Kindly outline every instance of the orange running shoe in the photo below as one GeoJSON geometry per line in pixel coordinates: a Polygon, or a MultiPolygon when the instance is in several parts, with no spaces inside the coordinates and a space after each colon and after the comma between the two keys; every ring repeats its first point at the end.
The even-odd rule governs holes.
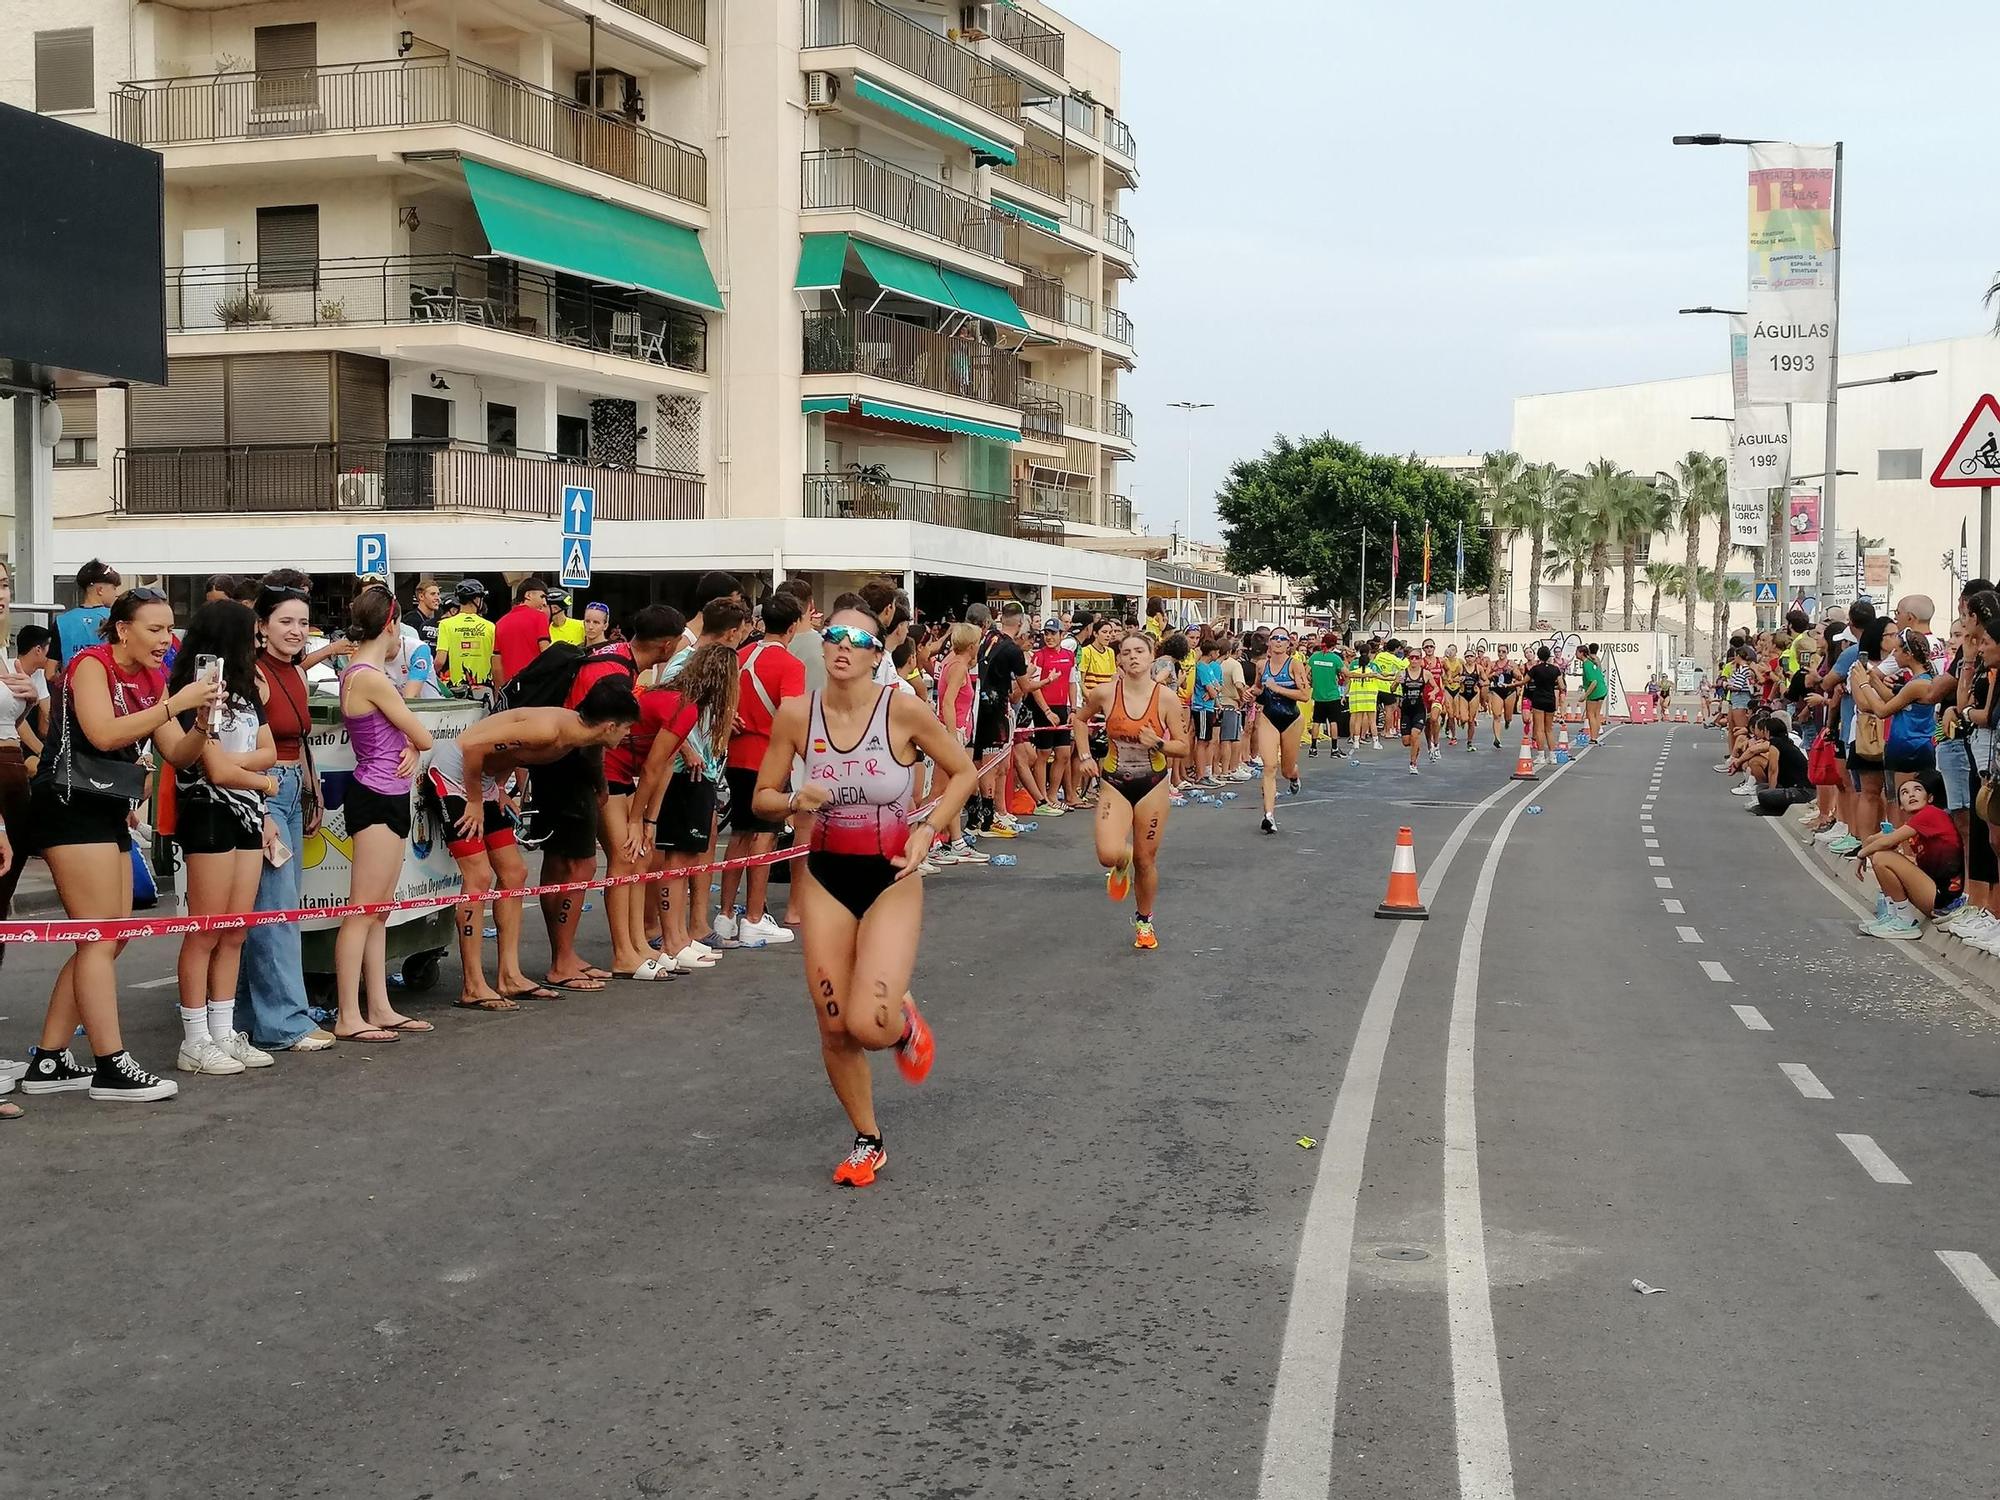
{"type": "Polygon", "coordinates": [[[833,1172],[834,1185],[865,1186],[872,1184],[878,1172],[887,1166],[888,1160],[882,1141],[858,1133],[852,1149],[833,1172]]]}
{"type": "Polygon", "coordinates": [[[1122,903],[1130,893],[1133,873],[1132,867],[1133,857],[1129,850],[1121,865],[1107,871],[1106,878],[1107,897],[1115,903],[1122,903]]]}
{"type": "Polygon", "coordinates": [[[910,995],[906,994],[903,1001],[907,1023],[906,1035],[896,1046],[896,1063],[905,1080],[913,1086],[923,1083],[931,1070],[935,1048],[934,1036],[910,995]]]}
{"type": "Polygon", "coordinates": [[[1158,944],[1152,921],[1138,918],[1135,922],[1135,931],[1134,948],[1144,950],[1156,949],[1158,944]]]}

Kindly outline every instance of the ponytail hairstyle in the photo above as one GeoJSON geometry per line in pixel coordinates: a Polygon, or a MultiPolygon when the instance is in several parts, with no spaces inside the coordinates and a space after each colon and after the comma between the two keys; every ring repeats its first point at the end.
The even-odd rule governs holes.
{"type": "Polygon", "coordinates": [[[394,627],[398,607],[389,589],[380,585],[370,585],[358,594],[350,607],[348,637],[357,644],[372,641],[394,627]]]}

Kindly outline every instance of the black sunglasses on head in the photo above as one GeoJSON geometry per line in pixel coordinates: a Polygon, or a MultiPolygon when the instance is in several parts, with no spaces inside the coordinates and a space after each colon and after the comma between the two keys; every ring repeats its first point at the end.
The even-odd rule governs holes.
{"type": "Polygon", "coordinates": [[[135,587],[127,591],[130,597],[143,602],[157,602],[164,603],[168,602],[166,594],[160,590],[150,587],[135,587]]]}

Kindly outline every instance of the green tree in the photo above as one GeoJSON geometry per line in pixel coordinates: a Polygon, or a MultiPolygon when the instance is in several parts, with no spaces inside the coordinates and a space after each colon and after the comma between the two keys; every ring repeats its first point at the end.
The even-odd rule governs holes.
{"type": "Polygon", "coordinates": [[[1718,456],[1692,449],[1675,467],[1674,472],[1657,474],[1655,482],[1674,518],[1674,526],[1684,534],[1685,552],[1681,583],[1686,608],[1684,652],[1695,655],[1695,611],[1699,590],[1699,545],[1702,523],[1713,518],[1727,531],[1727,493],[1725,460],[1718,456]]]}
{"type": "Polygon", "coordinates": [[[1650,560],[1644,567],[1644,575],[1651,592],[1647,630],[1657,634],[1662,603],[1667,597],[1680,597],[1685,587],[1683,565],[1650,560]]]}
{"type": "Polygon", "coordinates": [[[1567,573],[1570,590],[1570,630],[1581,631],[1584,576],[1590,561],[1593,546],[1590,519],[1580,483],[1564,487],[1549,518],[1544,576],[1551,582],[1560,581],[1567,573]]]}
{"type": "Polygon", "coordinates": [[[1581,477],[1576,499],[1576,523],[1587,546],[1587,559],[1593,591],[1593,628],[1602,629],[1608,596],[1609,551],[1619,535],[1620,520],[1632,474],[1605,456],[1589,464],[1581,477]]]}
{"type": "MultiPolygon", "coordinates": [[[[1615,539],[1620,555],[1623,586],[1622,630],[1632,632],[1635,583],[1639,552],[1655,534],[1666,531],[1672,523],[1665,496],[1652,481],[1629,475],[1614,516],[1615,539]]],[[[1657,593],[1654,608],[1655,622],[1657,617],[1657,593]]]]}
{"type": "Polygon", "coordinates": [[[1234,464],[1216,501],[1232,571],[1273,570],[1300,583],[1306,603],[1316,607],[1347,600],[1360,607],[1357,587],[1366,530],[1366,599],[1381,602],[1389,590],[1391,523],[1399,526],[1404,556],[1401,583],[1411,583],[1419,573],[1424,523],[1432,526],[1434,577],[1440,556],[1450,563],[1461,523],[1464,528],[1467,573],[1476,578],[1487,574],[1489,558],[1477,490],[1463,478],[1431,467],[1414,458],[1371,453],[1325,433],[1298,441],[1280,434],[1263,455],[1234,464]]]}
{"type": "Polygon", "coordinates": [[[1509,533],[1517,527],[1513,517],[1520,501],[1524,464],[1519,454],[1506,450],[1485,453],[1476,481],[1485,501],[1490,527],[1488,534],[1488,627],[1495,627],[1503,591],[1501,561],[1509,533]]]}
{"type": "Polygon", "coordinates": [[[1540,618],[1540,595],[1550,524],[1565,495],[1575,486],[1576,477],[1551,462],[1528,466],[1523,472],[1509,511],[1508,528],[1514,532],[1526,531],[1531,543],[1528,610],[1531,629],[1540,618]]]}

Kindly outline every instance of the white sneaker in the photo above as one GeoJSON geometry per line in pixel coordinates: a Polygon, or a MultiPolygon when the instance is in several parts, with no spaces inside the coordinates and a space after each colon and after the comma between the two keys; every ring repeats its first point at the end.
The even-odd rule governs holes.
{"type": "Polygon", "coordinates": [[[927,858],[918,865],[915,873],[922,875],[933,875],[939,872],[939,866],[931,859],[927,858]]]}
{"type": "Polygon", "coordinates": [[[682,972],[691,972],[697,969],[707,969],[715,966],[713,952],[698,942],[691,942],[688,946],[672,956],[675,967],[682,972]]]}
{"type": "Polygon", "coordinates": [[[1410,775],[1420,775],[1420,771],[1418,765],[1414,763],[1410,763],[1407,768],[1410,775]]]}
{"type": "MultiPolygon", "coordinates": [[[[747,921],[743,924],[747,942],[748,935],[753,933],[767,944],[783,944],[795,941],[795,934],[787,927],[773,919],[767,911],[765,917],[752,921],[747,921]]],[[[933,860],[947,851],[940,849],[933,856],[933,860]]]]}
{"type": "Polygon", "coordinates": [[[954,866],[962,861],[949,844],[941,844],[933,849],[928,861],[932,866],[940,868],[954,866]]]}
{"type": "Polygon", "coordinates": [[[1244,782],[1257,779],[1259,773],[1250,769],[1247,765],[1240,768],[1230,776],[1229,780],[1236,782],[1244,782]]]}
{"type": "Polygon", "coordinates": [[[1813,806],[1808,806],[1804,812],[1800,814],[1797,820],[1800,824],[1811,824],[1817,822],[1820,816],[1819,810],[1813,806]]]}
{"type": "Polygon", "coordinates": [[[245,1032],[235,1031],[225,1037],[215,1039],[220,1047],[246,1068],[259,1068],[272,1066],[274,1062],[272,1056],[253,1045],[245,1032]]]}
{"type": "Polygon", "coordinates": [[[0,1077],[12,1081],[18,1080],[26,1076],[28,1069],[28,1065],[25,1061],[6,1059],[0,1059],[0,1077]]]}
{"type": "Polygon", "coordinates": [[[1753,796],[1758,789],[1758,785],[1753,781],[1746,781],[1730,789],[1730,794],[1739,797],[1746,797],[1753,796]]]}
{"type": "Polygon", "coordinates": [[[1837,840],[1848,836],[1848,831],[1844,823],[1837,821],[1828,828],[1820,831],[1814,835],[1813,842],[1820,844],[1832,843],[1837,840]]]}
{"type": "Polygon", "coordinates": [[[951,852],[958,862],[968,864],[990,864],[990,857],[968,842],[960,840],[951,846],[951,852]]]}
{"type": "Polygon", "coordinates": [[[740,941],[740,920],[733,915],[717,912],[712,923],[712,931],[717,938],[726,943],[740,941]]]}
{"type": "Polygon", "coordinates": [[[181,1070],[200,1074],[219,1075],[241,1074],[247,1066],[233,1056],[213,1038],[205,1037],[194,1041],[182,1041],[177,1058],[177,1067],[181,1070]]]}

